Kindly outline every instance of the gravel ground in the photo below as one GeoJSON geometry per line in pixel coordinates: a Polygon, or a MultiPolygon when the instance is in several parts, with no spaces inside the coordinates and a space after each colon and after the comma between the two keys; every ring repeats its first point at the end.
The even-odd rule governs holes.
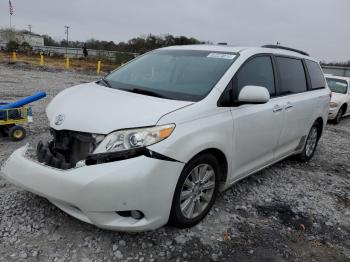
{"type": "MultiPolygon", "coordinates": [[[[0,261],[111,261],[115,260],[146,261],[170,260],[175,261],[350,261],[350,117],[344,119],[340,125],[329,124],[324,133],[314,158],[308,164],[302,164],[292,159],[285,160],[236,184],[230,189],[220,195],[213,209],[203,222],[191,229],[181,230],[167,226],[151,232],[129,234],[102,230],[73,218],[67,215],[42,198],[14,186],[0,177],[0,261]]],[[[94,80],[96,76],[79,74],[71,72],[40,71],[13,65],[0,65],[0,100],[12,100],[23,97],[39,90],[44,90],[49,94],[47,99],[33,104],[35,123],[27,127],[28,135],[24,142],[14,143],[5,138],[0,138],[0,165],[16,149],[28,142],[35,143],[44,136],[48,136],[48,128],[44,108],[54,95],[65,88],[77,84],[94,80]]]]}

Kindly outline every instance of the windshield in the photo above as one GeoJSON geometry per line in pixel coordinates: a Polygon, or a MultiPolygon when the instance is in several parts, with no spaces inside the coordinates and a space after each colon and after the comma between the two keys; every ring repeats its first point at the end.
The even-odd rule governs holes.
{"type": "Polygon", "coordinates": [[[347,89],[348,85],[346,81],[344,80],[333,78],[326,78],[327,83],[331,91],[333,92],[345,94],[347,93],[347,89]]]}
{"type": "Polygon", "coordinates": [[[235,53],[185,50],[156,50],[137,58],[109,75],[101,82],[109,87],[142,94],[177,100],[198,101],[204,98],[212,89],[231,65],[236,57],[235,53]]]}

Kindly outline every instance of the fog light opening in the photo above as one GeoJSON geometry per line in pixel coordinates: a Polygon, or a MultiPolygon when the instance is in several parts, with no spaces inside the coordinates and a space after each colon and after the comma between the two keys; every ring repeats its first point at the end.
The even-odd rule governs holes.
{"type": "Polygon", "coordinates": [[[144,215],[141,211],[137,210],[133,210],[129,211],[116,211],[117,214],[123,217],[131,217],[136,220],[139,220],[143,218],[144,216],[144,215]]]}
{"type": "Polygon", "coordinates": [[[131,216],[131,212],[129,211],[116,211],[116,212],[119,216],[126,217],[130,217],[131,216]]]}
{"type": "Polygon", "coordinates": [[[142,212],[137,210],[132,210],[131,213],[131,217],[132,217],[137,220],[139,220],[143,218],[144,216],[142,212]]]}

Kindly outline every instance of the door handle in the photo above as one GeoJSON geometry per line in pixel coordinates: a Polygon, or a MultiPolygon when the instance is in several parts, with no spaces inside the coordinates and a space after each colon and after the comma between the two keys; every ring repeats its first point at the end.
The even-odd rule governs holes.
{"type": "Polygon", "coordinates": [[[294,107],[291,102],[287,102],[285,106],[285,108],[286,110],[294,107]]]}
{"type": "Polygon", "coordinates": [[[273,108],[273,112],[278,112],[283,110],[283,107],[279,106],[280,105],[275,105],[273,108]]]}

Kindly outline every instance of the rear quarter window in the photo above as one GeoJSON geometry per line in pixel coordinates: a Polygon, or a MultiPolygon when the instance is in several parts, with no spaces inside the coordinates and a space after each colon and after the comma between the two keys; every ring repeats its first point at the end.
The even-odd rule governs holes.
{"type": "Polygon", "coordinates": [[[283,95],[290,94],[299,93],[307,91],[307,85],[305,72],[302,60],[301,59],[285,57],[276,57],[276,62],[278,67],[280,83],[280,94],[283,95]]]}
{"type": "Polygon", "coordinates": [[[325,88],[325,81],[324,76],[319,64],[316,62],[310,60],[306,60],[306,64],[310,78],[311,84],[311,89],[318,89],[325,88]]]}

